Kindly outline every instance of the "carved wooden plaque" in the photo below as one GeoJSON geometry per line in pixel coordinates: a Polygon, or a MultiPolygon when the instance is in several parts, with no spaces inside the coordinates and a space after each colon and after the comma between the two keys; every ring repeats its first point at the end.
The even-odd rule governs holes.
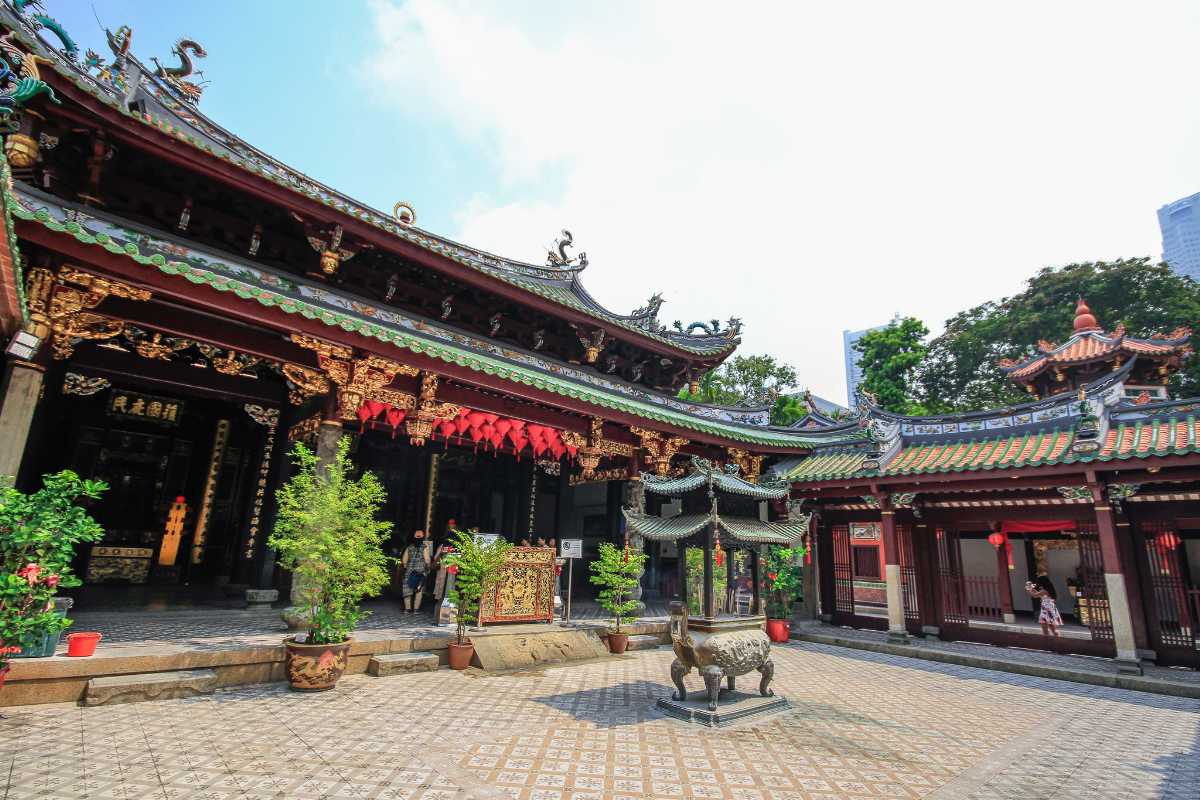
{"type": "Polygon", "coordinates": [[[524,547],[514,547],[509,551],[506,561],[495,582],[484,591],[481,604],[480,617],[482,623],[552,621],[554,612],[554,579],[557,553],[552,548],[524,547]]]}

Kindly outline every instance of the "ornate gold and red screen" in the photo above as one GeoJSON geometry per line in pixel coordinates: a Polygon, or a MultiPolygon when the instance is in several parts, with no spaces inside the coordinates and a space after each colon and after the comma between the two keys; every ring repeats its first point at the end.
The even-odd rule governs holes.
{"type": "Polygon", "coordinates": [[[483,594],[480,612],[481,623],[511,622],[552,621],[554,610],[555,552],[552,548],[524,547],[514,547],[509,552],[505,563],[500,570],[497,579],[483,594]]]}

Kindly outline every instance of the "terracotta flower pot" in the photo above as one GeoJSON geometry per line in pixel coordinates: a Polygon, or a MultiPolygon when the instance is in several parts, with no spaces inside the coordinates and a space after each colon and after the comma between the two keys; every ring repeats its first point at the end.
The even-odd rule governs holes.
{"type": "Polygon", "coordinates": [[[789,641],[790,635],[790,620],[784,619],[768,619],[766,623],[766,631],[770,640],[775,643],[785,643],[789,641]]]}
{"type": "Polygon", "coordinates": [[[302,644],[295,642],[293,638],[284,639],[286,651],[286,667],[291,689],[299,691],[323,691],[332,689],[347,667],[350,640],[335,644],[302,644]]]}
{"type": "Polygon", "coordinates": [[[464,670],[469,666],[474,654],[474,645],[469,641],[465,644],[450,643],[448,646],[448,662],[451,669],[458,670],[464,670]]]}
{"type": "Polygon", "coordinates": [[[608,641],[610,652],[614,654],[623,654],[626,650],[628,643],[629,635],[625,633],[610,632],[608,635],[608,641]]]}

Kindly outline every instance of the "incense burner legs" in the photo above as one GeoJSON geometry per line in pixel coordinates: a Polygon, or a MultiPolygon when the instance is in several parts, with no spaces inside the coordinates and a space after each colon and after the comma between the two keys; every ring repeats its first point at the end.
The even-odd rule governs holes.
{"type": "Polygon", "coordinates": [[[676,658],[670,668],[671,679],[676,688],[673,698],[678,702],[688,699],[684,679],[694,668],[698,670],[705,683],[709,711],[715,711],[720,697],[722,679],[727,680],[727,692],[734,693],[737,677],[755,671],[760,674],[759,693],[766,698],[774,695],[770,687],[774,674],[774,665],[770,658],[770,640],[761,628],[762,617],[715,619],[688,619],[686,611],[681,604],[672,604],[671,631],[672,643],[676,658]]]}

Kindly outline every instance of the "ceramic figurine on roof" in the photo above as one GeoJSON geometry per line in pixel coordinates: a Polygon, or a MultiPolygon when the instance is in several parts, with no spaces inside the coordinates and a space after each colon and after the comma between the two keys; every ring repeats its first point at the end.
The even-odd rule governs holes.
{"type": "Polygon", "coordinates": [[[1144,339],[1128,337],[1122,325],[1106,334],[1084,299],[1080,297],[1076,305],[1073,329],[1070,337],[1061,344],[1044,341],[1038,343],[1039,353],[1021,361],[1006,359],[999,362],[1002,371],[1036,398],[1048,397],[1066,392],[1073,392],[1107,372],[1119,370],[1127,362],[1136,361],[1126,381],[1127,385],[1145,388],[1150,395],[1166,399],[1166,381],[1190,354],[1191,329],[1182,327],[1165,334],[1160,333],[1144,339]]]}
{"type": "Polygon", "coordinates": [[[563,229],[561,233],[561,238],[556,240],[554,249],[547,250],[547,264],[553,267],[564,269],[572,268],[577,271],[581,271],[587,267],[588,263],[586,252],[581,252],[576,256],[569,256],[566,251],[568,247],[573,247],[573,236],[569,230],[563,229]]]}
{"type": "Polygon", "coordinates": [[[196,72],[189,52],[197,58],[204,58],[208,55],[199,43],[189,38],[181,38],[172,49],[172,54],[179,59],[179,66],[164,67],[157,58],[151,58],[157,68],[155,74],[178,92],[180,98],[192,104],[198,103],[203,90],[203,85],[184,79],[194,74],[203,76],[203,72],[196,72]]]}
{"type": "MultiPolygon", "coordinates": [[[[24,52],[14,44],[11,33],[0,38],[0,48],[4,55],[0,59],[0,120],[10,125],[12,116],[30,100],[42,93],[46,93],[53,103],[59,102],[53,91],[41,78],[38,68],[39,57],[24,52]]],[[[48,63],[44,58],[42,63],[48,63]]],[[[15,132],[14,126],[10,129],[15,132]]]]}

